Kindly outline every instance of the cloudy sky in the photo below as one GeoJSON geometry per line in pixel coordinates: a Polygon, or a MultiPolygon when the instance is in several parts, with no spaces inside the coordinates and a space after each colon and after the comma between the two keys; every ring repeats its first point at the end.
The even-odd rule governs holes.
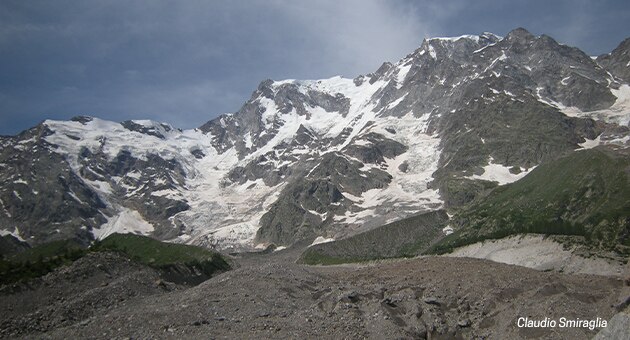
{"type": "Polygon", "coordinates": [[[301,79],[325,78],[337,75],[352,77],[374,71],[384,61],[396,61],[418,47],[424,37],[475,34],[487,31],[502,35],[517,27],[524,27],[535,34],[548,34],[560,42],[580,48],[592,56],[609,52],[630,34],[630,5],[628,1],[537,0],[523,1],[483,0],[428,1],[330,0],[293,1],[287,0],[211,0],[205,1],[111,0],[105,1],[67,0],[45,1],[1,0],[0,5],[0,135],[15,134],[45,119],[65,119],[82,114],[118,121],[129,119],[152,119],[167,122],[182,128],[196,127],[224,112],[235,112],[246,101],[261,80],[294,78],[301,79]]]}

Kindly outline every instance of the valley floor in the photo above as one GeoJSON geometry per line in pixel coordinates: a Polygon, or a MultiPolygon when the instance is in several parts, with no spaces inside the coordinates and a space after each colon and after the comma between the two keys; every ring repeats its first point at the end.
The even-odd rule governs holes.
{"type": "Polygon", "coordinates": [[[469,258],[427,257],[366,264],[321,267],[294,264],[301,251],[289,249],[266,255],[244,255],[235,259],[238,268],[216,276],[195,287],[187,288],[162,281],[153,271],[136,266],[117,256],[100,254],[79,260],[71,266],[51,273],[41,282],[29,286],[3,287],[0,291],[0,336],[49,339],[85,338],[108,339],[136,338],[273,339],[324,339],[463,338],[511,338],[588,339],[598,332],[587,328],[517,328],[517,319],[524,316],[532,320],[569,318],[610,320],[617,312],[613,306],[625,288],[622,279],[611,277],[538,271],[522,267],[469,258]]]}

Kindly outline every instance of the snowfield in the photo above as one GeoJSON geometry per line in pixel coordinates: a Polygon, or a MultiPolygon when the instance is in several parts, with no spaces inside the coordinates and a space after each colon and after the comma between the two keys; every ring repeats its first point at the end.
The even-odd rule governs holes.
{"type": "MultiPolygon", "coordinates": [[[[187,183],[180,187],[155,191],[150,195],[184,200],[191,208],[171,217],[172,223],[186,225],[186,232],[171,241],[205,245],[220,243],[224,247],[253,247],[255,234],[259,227],[260,219],[277,197],[285,184],[269,187],[261,180],[247,182],[241,185],[226,183],[228,172],[238,166],[245,166],[254,159],[293,139],[300,126],[304,126],[321,138],[337,138],[345,131],[343,142],[327,150],[295,149],[295,154],[307,154],[316,159],[326,152],[342,152],[345,147],[356,141],[357,145],[363,142],[358,136],[375,131],[408,146],[407,152],[393,159],[387,159],[386,169],[394,178],[388,187],[368,191],[356,200],[358,212],[333,217],[338,223],[360,225],[377,214],[376,210],[385,204],[393,206],[387,220],[396,219],[402,210],[404,215],[434,209],[442,204],[437,190],[428,188],[432,173],[436,170],[440,152],[438,148],[440,138],[426,134],[428,115],[419,119],[411,113],[399,118],[380,115],[383,111],[394,107],[404,100],[404,96],[377,112],[374,94],[390,83],[401,84],[412,67],[403,60],[390,70],[386,79],[370,83],[366,81],[357,86],[352,79],[334,77],[329,79],[305,81],[289,80],[274,82],[270,87],[277,91],[282,84],[296,84],[300,92],[319,91],[333,96],[342,95],[351,101],[346,115],[336,112],[329,112],[320,107],[307,107],[309,115],[298,115],[295,109],[288,113],[282,113],[274,101],[262,96],[256,99],[263,113],[261,118],[266,127],[279,126],[272,139],[260,148],[252,148],[254,142],[250,131],[244,135],[245,146],[254,151],[240,158],[235,146],[220,154],[212,144],[214,136],[195,129],[181,131],[160,123],[146,120],[136,120],[132,122],[161,134],[162,138],[130,130],[120,124],[95,118],[88,122],[47,120],[44,124],[54,133],[46,137],[47,142],[58,146],[57,152],[65,155],[75,173],[80,174],[79,154],[85,148],[93,152],[102,151],[110,161],[123,151],[129,152],[135,159],[146,160],[148,155],[155,154],[166,160],[174,159],[184,168],[187,183]],[[199,159],[193,156],[199,150],[206,156],[199,159]],[[408,166],[405,172],[398,169],[403,162],[408,166]]],[[[103,238],[114,232],[150,233],[154,228],[138,212],[128,209],[115,199],[111,183],[83,178],[84,182],[93,189],[115,214],[102,226],[94,231],[95,238],[103,238]]],[[[129,195],[137,194],[138,190],[127,186],[124,178],[139,179],[140,173],[130,172],[119,178],[114,178],[115,185],[124,187],[130,191],[129,195]]],[[[277,167],[284,165],[271,160],[277,167]]]]}

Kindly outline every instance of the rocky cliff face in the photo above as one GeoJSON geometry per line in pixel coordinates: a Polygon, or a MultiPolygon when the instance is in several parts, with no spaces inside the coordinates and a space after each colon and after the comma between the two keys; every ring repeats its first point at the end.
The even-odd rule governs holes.
{"type": "Polygon", "coordinates": [[[611,74],[627,83],[630,82],[630,38],[623,41],[619,46],[610,53],[599,56],[596,60],[598,64],[605,69],[611,74]]]}
{"type": "Polygon", "coordinates": [[[320,236],[337,239],[425,211],[465,204],[490,188],[519,179],[541,163],[585,147],[601,144],[628,145],[628,123],[630,119],[627,40],[610,54],[593,59],[576,48],[561,45],[548,36],[535,36],[523,29],[516,29],[503,38],[487,32],[478,36],[426,39],[419,48],[396,63],[384,63],[376,72],[350,79],[263,81],[240,111],[215,118],[198,129],[181,131],[164,124],[148,121],[128,121],[120,124],[82,116],[70,122],[48,121],[15,137],[2,137],[0,151],[1,185],[0,229],[32,244],[73,235],[85,241],[122,231],[154,235],[161,239],[211,246],[246,248],[273,243],[283,246],[320,236]]]}

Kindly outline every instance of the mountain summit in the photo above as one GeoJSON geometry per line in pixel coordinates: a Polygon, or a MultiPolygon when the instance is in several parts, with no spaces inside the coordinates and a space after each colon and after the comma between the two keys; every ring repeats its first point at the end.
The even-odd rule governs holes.
{"type": "Polygon", "coordinates": [[[594,59],[575,47],[563,46],[547,35],[535,36],[520,27],[501,37],[491,33],[424,40],[419,48],[397,62],[383,64],[376,72],[350,79],[338,77],[319,80],[264,80],[238,112],[222,115],[197,129],[181,131],[166,124],[150,121],[111,122],[89,117],[77,117],[69,121],[46,121],[13,137],[0,137],[0,228],[1,236],[35,244],[58,239],[75,238],[86,243],[116,232],[132,232],[175,242],[236,249],[247,249],[275,244],[283,247],[302,241],[342,238],[413,215],[442,208],[453,209],[468,203],[494,187],[519,180],[540,164],[583,149],[605,144],[628,147],[630,114],[629,39],[609,54],[594,59]]]}

